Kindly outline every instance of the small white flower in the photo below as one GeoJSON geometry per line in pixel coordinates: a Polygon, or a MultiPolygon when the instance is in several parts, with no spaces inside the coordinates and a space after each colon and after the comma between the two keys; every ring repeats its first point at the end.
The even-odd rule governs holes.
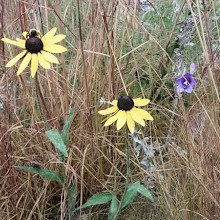
{"type": "Polygon", "coordinates": [[[189,46],[194,46],[194,43],[190,42],[188,44],[187,42],[184,46],[184,47],[189,46]]]}
{"type": "Polygon", "coordinates": [[[105,102],[105,98],[103,97],[101,97],[99,101],[99,105],[102,106],[105,102]]]}

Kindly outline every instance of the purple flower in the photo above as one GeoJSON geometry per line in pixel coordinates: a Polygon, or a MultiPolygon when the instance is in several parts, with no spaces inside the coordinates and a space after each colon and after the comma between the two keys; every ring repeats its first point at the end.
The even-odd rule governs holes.
{"type": "Polygon", "coordinates": [[[191,74],[193,74],[195,71],[195,65],[193,62],[190,66],[190,73],[186,73],[183,77],[181,77],[176,80],[177,86],[177,92],[178,94],[181,93],[185,91],[185,92],[190,93],[192,92],[192,88],[194,87],[196,83],[194,79],[191,74]]]}

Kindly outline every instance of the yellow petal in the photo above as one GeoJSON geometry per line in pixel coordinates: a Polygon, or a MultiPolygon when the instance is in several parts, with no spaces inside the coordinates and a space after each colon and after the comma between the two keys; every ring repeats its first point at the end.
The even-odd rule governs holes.
{"type": "Polygon", "coordinates": [[[23,51],[20,53],[6,64],[6,67],[10,67],[17,63],[17,61],[23,57],[27,52],[25,49],[24,51],[23,51]]]}
{"type": "Polygon", "coordinates": [[[26,39],[26,36],[28,32],[26,31],[25,30],[22,34],[25,39],[26,39]]]}
{"type": "Polygon", "coordinates": [[[21,42],[25,44],[26,40],[20,39],[21,38],[16,38],[17,43],[18,42],[21,42]]]}
{"type": "Polygon", "coordinates": [[[59,42],[63,40],[66,36],[67,35],[58,34],[60,35],[57,35],[51,38],[47,38],[47,39],[42,41],[44,45],[49,44],[54,44],[59,42]]]}
{"type": "Polygon", "coordinates": [[[125,112],[127,113],[127,124],[130,132],[133,134],[135,126],[135,123],[131,116],[130,111],[125,112]]]}
{"type": "Polygon", "coordinates": [[[104,115],[110,114],[118,110],[118,107],[116,106],[112,106],[114,107],[106,108],[108,109],[98,111],[99,114],[104,115]]]}
{"type": "Polygon", "coordinates": [[[53,37],[51,42],[49,43],[53,44],[57,43],[63,40],[66,36],[67,35],[60,34],[58,35],[57,35],[53,37]]]}
{"type": "Polygon", "coordinates": [[[138,111],[140,115],[141,115],[143,119],[148,120],[149,120],[153,121],[153,117],[146,111],[142,109],[138,109],[135,111],[138,111]]]}
{"type": "Polygon", "coordinates": [[[6,43],[8,43],[19,47],[23,49],[25,49],[25,41],[23,42],[14,41],[7,38],[2,38],[1,40],[6,43]]]}
{"type": "Polygon", "coordinates": [[[39,63],[43,68],[48,69],[50,69],[50,63],[46,60],[45,60],[43,56],[39,51],[38,56],[39,63]]]}
{"type": "Polygon", "coordinates": [[[133,99],[134,103],[134,107],[135,106],[139,107],[147,105],[150,101],[151,100],[147,99],[135,98],[137,99],[133,99]]]}
{"type": "Polygon", "coordinates": [[[55,35],[57,28],[55,27],[53,28],[48,32],[41,38],[42,42],[44,41],[48,41],[47,40],[55,35]]]}
{"type": "Polygon", "coordinates": [[[119,110],[119,114],[116,126],[117,126],[117,130],[119,130],[123,127],[126,122],[126,112],[121,110],[120,112],[119,110]]]}
{"type": "Polygon", "coordinates": [[[66,51],[68,50],[64,47],[60,45],[54,45],[56,44],[49,45],[45,44],[47,45],[44,45],[43,49],[46,51],[53,53],[61,53],[66,51]]]}
{"type": "Polygon", "coordinates": [[[33,79],[36,74],[38,67],[38,58],[37,54],[33,53],[31,55],[31,75],[33,79]]]}
{"type": "Polygon", "coordinates": [[[31,53],[27,53],[22,62],[17,72],[17,75],[20,75],[23,71],[28,65],[31,59],[31,53]]]}
{"type": "Polygon", "coordinates": [[[114,106],[117,106],[118,100],[114,100],[111,102],[106,102],[114,106]]]}
{"type": "Polygon", "coordinates": [[[105,122],[104,126],[109,126],[110,125],[118,119],[119,115],[120,110],[119,112],[111,117],[105,122]]]}
{"type": "Polygon", "coordinates": [[[45,59],[51,63],[54,63],[59,64],[59,62],[57,58],[53,55],[47,52],[42,50],[41,53],[45,59]]]}
{"type": "Polygon", "coordinates": [[[117,113],[117,112],[113,114],[108,116],[109,117],[104,118],[101,122],[102,123],[106,121],[111,117],[117,113]]]}
{"type": "Polygon", "coordinates": [[[143,126],[145,126],[145,123],[141,114],[140,115],[138,109],[139,111],[139,109],[135,107],[133,107],[130,111],[131,116],[133,120],[143,126]]]}

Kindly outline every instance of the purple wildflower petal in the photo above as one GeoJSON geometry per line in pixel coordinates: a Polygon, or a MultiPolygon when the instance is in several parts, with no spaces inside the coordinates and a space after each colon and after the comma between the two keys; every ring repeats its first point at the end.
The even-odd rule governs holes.
{"type": "Polygon", "coordinates": [[[178,86],[177,87],[177,92],[178,94],[184,91],[184,88],[185,84],[184,86],[185,78],[183,77],[181,77],[177,79],[176,82],[178,86]]]}
{"type": "Polygon", "coordinates": [[[196,65],[193,63],[191,63],[190,68],[190,74],[193,74],[196,70],[196,65]]]}
{"type": "Polygon", "coordinates": [[[184,76],[188,82],[188,84],[192,85],[190,86],[193,87],[196,83],[194,79],[190,73],[186,73],[184,76]]]}
{"type": "Polygon", "coordinates": [[[183,85],[185,81],[184,77],[181,77],[177,79],[176,82],[178,85],[183,85]]]}
{"type": "Polygon", "coordinates": [[[194,79],[191,74],[191,72],[194,72],[195,70],[195,64],[192,63],[190,67],[190,73],[187,72],[188,73],[184,74],[184,76],[179,78],[176,80],[177,86],[177,93],[180,93],[184,91],[188,93],[192,93],[192,90],[196,83],[194,79]]]}
{"type": "Polygon", "coordinates": [[[178,94],[183,92],[184,90],[184,86],[180,85],[178,85],[177,88],[177,92],[178,94]]]}
{"type": "Polygon", "coordinates": [[[188,85],[185,89],[185,92],[190,93],[192,93],[192,86],[188,85]]]}
{"type": "Polygon", "coordinates": [[[184,76],[184,80],[186,81],[186,80],[190,83],[193,77],[192,77],[190,73],[187,72],[184,76]]]}
{"type": "Polygon", "coordinates": [[[191,82],[190,83],[191,87],[194,87],[196,84],[196,82],[192,76],[191,82]]]}

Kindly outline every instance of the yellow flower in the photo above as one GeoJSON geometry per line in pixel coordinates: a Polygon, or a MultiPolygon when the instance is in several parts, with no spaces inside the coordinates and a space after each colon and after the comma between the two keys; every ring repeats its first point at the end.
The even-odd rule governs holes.
{"type": "Polygon", "coordinates": [[[16,37],[16,41],[8,39],[9,38],[2,38],[1,40],[5,42],[19,47],[23,49],[24,50],[6,64],[6,67],[10,67],[17,63],[19,59],[23,58],[23,59],[19,68],[17,72],[17,75],[21,74],[31,61],[31,75],[33,78],[36,74],[38,67],[38,62],[43,68],[48,69],[50,69],[50,63],[54,63],[59,64],[59,62],[57,58],[53,55],[50,53],[61,53],[66,51],[68,50],[64,47],[55,43],[57,43],[64,39],[66,36],[61,34],[55,35],[57,28],[55,27],[52,29],[42,37],[41,37],[39,32],[37,31],[38,30],[32,29],[28,32],[24,32],[22,36],[26,39],[25,40],[17,38],[16,37]]]}
{"type": "Polygon", "coordinates": [[[135,126],[135,122],[143,126],[145,126],[144,118],[146,120],[153,120],[153,117],[146,111],[137,107],[141,107],[146,105],[151,101],[148,99],[143,99],[139,98],[133,99],[131,97],[127,96],[123,96],[116,100],[111,101],[113,102],[108,102],[113,106],[104,110],[100,110],[98,113],[102,115],[113,114],[111,115],[105,119],[103,121],[107,120],[104,125],[104,126],[108,126],[110,125],[117,120],[117,125],[116,123],[117,130],[119,130],[124,126],[126,122],[130,132],[133,134],[135,126]]]}

